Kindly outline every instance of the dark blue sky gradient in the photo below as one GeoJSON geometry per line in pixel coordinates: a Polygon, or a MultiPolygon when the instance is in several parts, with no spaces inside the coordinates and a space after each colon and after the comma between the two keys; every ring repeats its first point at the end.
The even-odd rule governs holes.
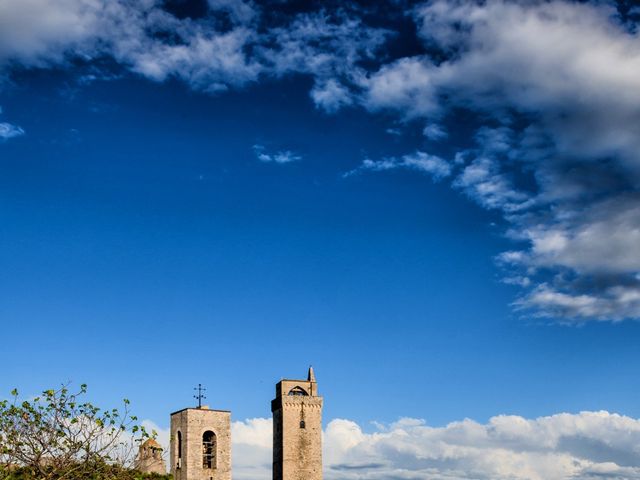
{"type": "Polygon", "coordinates": [[[1,391],[17,387],[30,394],[68,380],[88,383],[92,397],[107,407],[127,395],[139,416],[167,426],[168,413],[191,403],[192,387],[200,382],[207,386],[210,405],[232,409],[235,418],[268,417],[274,383],[282,376],[302,376],[311,362],[315,367],[326,404],[325,417],[388,422],[404,416],[419,417],[437,425],[466,417],[482,420],[502,412],[534,416],[566,411],[605,409],[640,417],[640,393],[636,384],[638,323],[594,324],[573,328],[522,321],[509,306],[519,291],[502,283],[493,256],[509,248],[499,216],[481,209],[447,185],[414,172],[400,171],[343,176],[367,158],[401,155],[421,146],[448,158],[474,128],[458,118],[449,143],[432,146],[418,134],[398,137],[384,133],[394,120],[352,109],[330,116],[315,109],[308,96],[310,81],[302,76],[269,82],[214,96],[194,92],[177,83],[158,84],[130,77],[80,86],[62,72],[26,73],[0,96],[3,111],[28,134],[0,145],[0,317],[3,326],[1,391]],[[251,147],[261,143],[270,151],[291,150],[304,159],[285,165],[259,163],[251,147]]]}

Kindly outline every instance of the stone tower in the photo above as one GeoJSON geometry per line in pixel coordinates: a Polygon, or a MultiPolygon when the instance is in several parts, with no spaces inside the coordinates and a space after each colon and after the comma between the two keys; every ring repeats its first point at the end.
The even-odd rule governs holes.
{"type": "Polygon", "coordinates": [[[227,411],[210,409],[205,406],[195,408],[188,408],[172,413],[171,418],[170,462],[172,475],[174,480],[231,480],[231,413],[227,411]]]}
{"type": "Polygon", "coordinates": [[[162,455],[163,447],[155,440],[150,438],[140,445],[138,455],[135,462],[135,469],[143,473],[155,473],[164,475],[167,473],[165,464],[162,455]]]}
{"type": "Polygon", "coordinates": [[[307,380],[293,380],[283,379],[276,386],[276,397],[272,402],[271,406],[273,417],[273,480],[322,480],[322,416],[323,398],[318,395],[317,382],[312,368],[309,368],[307,380]]]}

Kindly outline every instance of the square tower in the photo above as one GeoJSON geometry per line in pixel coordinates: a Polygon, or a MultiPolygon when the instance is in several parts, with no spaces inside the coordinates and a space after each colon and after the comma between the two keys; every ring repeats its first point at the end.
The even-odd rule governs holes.
{"type": "Polygon", "coordinates": [[[310,367],[307,380],[281,380],[276,386],[276,398],[272,401],[271,406],[273,417],[273,480],[322,480],[322,418],[323,398],[318,395],[317,382],[312,368],[310,367]]]}
{"type": "Polygon", "coordinates": [[[171,472],[174,480],[231,480],[231,412],[221,410],[213,410],[205,406],[198,408],[187,408],[171,414],[170,460],[171,472]]]}

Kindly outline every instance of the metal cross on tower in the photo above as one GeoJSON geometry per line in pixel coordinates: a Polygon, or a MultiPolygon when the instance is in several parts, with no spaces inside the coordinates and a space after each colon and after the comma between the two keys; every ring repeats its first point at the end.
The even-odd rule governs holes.
{"type": "Polygon", "coordinates": [[[198,408],[202,408],[202,399],[206,399],[207,398],[204,394],[203,392],[207,389],[201,386],[203,385],[199,384],[198,385],[198,386],[193,389],[197,391],[197,395],[194,395],[194,398],[198,400],[198,408]]]}

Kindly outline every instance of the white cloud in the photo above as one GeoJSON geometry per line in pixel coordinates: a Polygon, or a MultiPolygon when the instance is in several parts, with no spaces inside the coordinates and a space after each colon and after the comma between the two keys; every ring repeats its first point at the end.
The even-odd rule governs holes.
{"type": "Polygon", "coordinates": [[[402,158],[402,162],[403,166],[425,172],[431,174],[434,180],[437,181],[451,174],[451,167],[449,163],[437,156],[431,155],[417,150],[414,154],[404,155],[402,158]]]}
{"type": "Polygon", "coordinates": [[[404,58],[382,68],[366,80],[366,95],[364,101],[366,106],[372,110],[389,109],[399,110],[408,117],[421,116],[437,116],[441,114],[441,107],[436,96],[437,86],[433,84],[432,75],[433,67],[419,59],[411,58],[404,58]]]}
{"type": "Polygon", "coordinates": [[[329,113],[334,113],[340,109],[353,103],[349,90],[333,78],[329,78],[329,79],[317,82],[312,89],[310,94],[316,106],[324,110],[329,113]]]}
{"type": "Polygon", "coordinates": [[[357,83],[365,72],[357,65],[361,60],[372,58],[377,50],[387,37],[389,33],[382,29],[371,28],[364,25],[360,19],[348,16],[340,11],[332,16],[323,11],[310,14],[299,14],[286,26],[272,29],[267,35],[270,45],[262,45],[259,50],[261,55],[274,73],[280,75],[293,72],[313,74],[322,83],[332,78],[340,77],[346,83],[357,83]]]}
{"type": "MultiPolygon", "coordinates": [[[[444,124],[449,113],[463,109],[476,120],[487,123],[475,133],[476,148],[457,152],[453,185],[486,208],[502,211],[510,225],[509,235],[523,245],[515,262],[500,258],[509,268],[507,279],[528,279],[517,283],[532,289],[518,301],[519,307],[531,310],[535,315],[557,316],[561,321],[574,320],[640,318],[640,307],[637,301],[640,243],[640,109],[640,40],[632,25],[623,23],[612,4],[557,0],[522,2],[491,0],[486,2],[434,0],[417,7],[414,12],[421,39],[431,51],[440,51],[440,56],[419,55],[395,60],[369,75],[364,83],[364,105],[372,110],[391,110],[408,119],[419,118],[444,124]]],[[[379,170],[388,167],[388,162],[371,166],[379,170]]]]}
{"type": "MultiPolygon", "coordinates": [[[[12,138],[24,135],[25,131],[20,127],[7,122],[0,122],[0,141],[4,141],[12,138]]],[[[0,107],[0,114],[4,113],[2,107],[0,107]]]]}
{"type": "Polygon", "coordinates": [[[414,170],[430,174],[435,182],[450,175],[451,173],[451,166],[448,162],[437,156],[431,155],[417,150],[415,153],[403,156],[399,158],[393,157],[377,160],[365,159],[359,167],[343,175],[346,177],[368,170],[377,172],[402,168],[414,170]]]}
{"type": "Polygon", "coordinates": [[[499,209],[510,212],[519,210],[527,206],[528,196],[524,193],[516,190],[505,176],[499,170],[499,164],[490,157],[479,157],[463,169],[454,182],[452,186],[464,190],[466,194],[486,208],[491,209],[499,209]]]}
{"type": "Polygon", "coordinates": [[[94,45],[86,46],[84,42],[91,41],[95,36],[95,31],[99,26],[100,3],[82,0],[63,0],[53,3],[46,0],[5,0],[0,5],[0,63],[15,62],[28,66],[44,66],[62,61],[69,50],[74,49],[94,48],[94,45]]]}
{"type": "Polygon", "coordinates": [[[267,152],[266,147],[262,145],[256,144],[252,147],[257,158],[262,162],[267,163],[271,163],[284,164],[293,162],[301,160],[302,156],[296,154],[288,150],[280,151],[273,153],[267,152]]]}
{"type": "Polygon", "coordinates": [[[24,130],[20,127],[4,122],[0,122],[0,139],[5,140],[13,138],[19,136],[24,135],[24,130]]]}
{"type": "MultiPolygon", "coordinates": [[[[324,472],[326,480],[386,480],[390,479],[459,480],[558,480],[607,478],[621,480],[640,478],[640,420],[603,411],[573,414],[565,413],[532,419],[511,415],[498,415],[484,424],[467,419],[439,427],[430,426],[420,419],[405,418],[388,425],[377,424],[376,431],[367,432],[355,422],[345,419],[334,419],[327,424],[323,437],[324,472]]],[[[234,422],[232,426],[234,479],[255,480],[271,478],[271,456],[272,428],[270,419],[257,418],[234,422]]]]}
{"type": "Polygon", "coordinates": [[[640,318],[640,288],[637,284],[627,285],[614,285],[584,293],[577,293],[571,289],[565,291],[546,284],[540,284],[532,291],[515,302],[516,306],[521,309],[533,310],[536,316],[560,318],[572,323],[581,323],[588,320],[608,320],[619,321],[628,318],[640,318]]]}
{"type": "Polygon", "coordinates": [[[87,61],[110,57],[122,67],[156,81],[163,81],[169,77],[179,78],[196,90],[214,92],[256,81],[262,75],[278,76],[289,73],[312,74],[317,80],[312,96],[319,107],[332,111],[351,102],[346,90],[333,77],[353,81],[359,69],[355,66],[361,59],[370,57],[385,38],[385,32],[362,25],[359,19],[337,14],[331,18],[323,12],[302,14],[288,18],[284,25],[275,28],[261,23],[263,13],[253,2],[238,0],[212,0],[208,2],[211,15],[198,19],[178,19],[165,10],[161,0],[145,0],[134,2],[123,0],[63,0],[56,2],[44,0],[5,0],[0,5],[0,67],[7,71],[17,65],[29,68],[45,68],[68,63],[72,58],[87,61]],[[222,25],[214,16],[225,12],[230,20],[222,25]]]}
{"type": "Polygon", "coordinates": [[[272,419],[254,418],[243,421],[233,422],[232,427],[233,453],[233,478],[244,480],[267,480],[271,478],[272,471],[272,419]]]}
{"type": "Polygon", "coordinates": [[[423,135],[429,139],[435,141],[444,139],[448,137],[448,133],[442,126],[438,124],[433,123],[425,126],[423,130],[423,135]]]}
{"type": "Polygon", "coordinates": [[[553,222],[539,223],[530,226],[522,232],[531,243],[530,263],[548,267],[560,264],[581,273],[601,273],[634,274],[640,271],[640,194],[619,193],[601,201],[594,201],[585,206],[578,212],[570,211],[566,208],[556,214],[553,222]]]}
{"type": "MultiPolygon", "coordinates": [[[[0,3],[0,68],[7,73],[15,66],[42,68],[64,65],[73,60],[112,59],[123,68],[156,81],[177,78],[197,90],[216,92],[272,77],[301,73],[314,78],[310,96],[317,107],[331,113],[349,105],[361,105],[372,112],[391,111],[405,121],[412,118],[425,124],[424,135],[430,141],[446,139],[453,112],[465,111],[470,121],[486,124],[475,132],[475,148],[461,148],[452,162],[423,152],[375,161],[369,159],[348,175],[367,170],[378,171],[402,168],[429,173],[436,180],[451,176],[453,185],[484,207],[503,212],[520,252],[517,262],[502,258],[509,278],[526,278],[530,289],[518,303],[539,313],[587,319],[640,318],[633,291],[639,289],[640,157],[640,37],[632,20],[622,21],[611,3],[558,0],[507,1],[435,0],[416,6],[411,12],[426,53],[388,60],[379,51],[392,32],[367,26],[362,18],[345,10],[324,10],[268,20],[266,12],[250,0],[209,0],[210,15],[200,19],[178,19],[162,8],[162,0],[59,0],[5,0],[0,3]],[[566,308],[566,304],[585,302],[591,298],[598,308],[566,308]],[[220,14],[229,17],[223,26],[215,18],[220,14]]],[[[301,158],[289,150],[270,153],[261,147],[255,150],[260,161],[286,164],[301,158]]],[[[8,138],[25,133],[18,126],[2,122],[0,136],[8,138]]]]}
{"type": "MultiPolygon", "coordinates": [[[[0,7],[0,65],[10,66],[16,64],[28,67],[45,67],[57,65],[78,58],[86,61],[109,56],[122,65],[153,80],[161,81],[170,76],[181,78],[196,89],[217,90],[228,84],[239,85],[255,79],[261,67],[245,55],[243,50],[253,38],[253,33],[237,20],[229,31],[219,31],[211,23],[177,19],[161,8],[162,2],[155,0],[132,2],[121,0],[64,0],[57,2],[42,0],[5,0],[0,7]]],[[[212,8],[228,10],[233,2],[213,2],[212,8]]]]}

